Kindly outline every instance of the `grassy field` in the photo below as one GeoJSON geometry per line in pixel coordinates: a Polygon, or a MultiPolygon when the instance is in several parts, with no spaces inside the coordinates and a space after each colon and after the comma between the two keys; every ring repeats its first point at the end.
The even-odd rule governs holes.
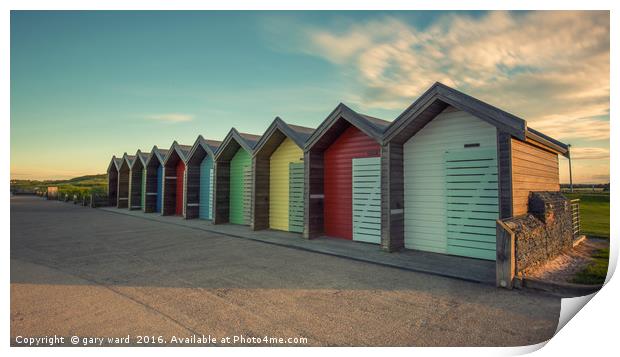
{"type": "Polygon", "coordinates": [[[609,255],[609,248],[605,249],[602,249],[592,255],[593,262],[588,265],[585,269],[577,273],[573,279],[573,283],[584,284],[589,284],[591,285],[604,283],[607,273],[608,269],[609,255]]]}
{"type": "Polygon", "coordinates": [[[609,239],[610,235],[610,197],[608,192],[604,193],[595,193],[589,192],[587,193],[564,193],[569,199],[580,199],[580,203],[581,223],[582,233],[590,237],[606,238],[609,239]]]}
{"type": "Polygon", "coordinates": [[[59,190],[59,194],[73,196],[74,194],[80,197],[93,193],[98,194],[104,194],[107,190],[107,174],[100,174],[98,175],[90,175],[78,177],[67,180],[45,180],[41,181],[35,180],[11,180],[11,190],[16,190],[26,192],[45,191],[48,186],[57,186],[59,190]]]}

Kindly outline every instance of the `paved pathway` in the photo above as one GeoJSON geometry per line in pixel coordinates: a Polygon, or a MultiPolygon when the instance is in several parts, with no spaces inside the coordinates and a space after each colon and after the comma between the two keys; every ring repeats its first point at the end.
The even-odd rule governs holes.
{"type": "Polygon", "coordinates": [[[112,208],[100,208],[103,210],[114,213],[176,225],[237,238],[247,239],[321,253],[413,271],[426,273],[468,281],[489,284],[495,284],[495,263],[491,261],[467,258],[427,252],[408,250],[400,252],[389,253],[382,251],[378,245],[324,237],[310,240],[303,239],[301,234],[271,230],[252,231],[248,226],[228,224],[214,225],[208,221],[200,219],[193,219],[187,220],[177,216],[164,216],[154,213],[143,213],[143,211],[112,208]]]}
{"type": "Polygon", "coordinates": [[[538,343],[551,337],[556,329],[561,299],[527,291],[506,291],[487,285],[409,271],[245,239],[234,239],[226,235],[57,202],[22,196],[11,198],[11,343],[15,346],[17,336],[131,337],[130,344],[137,344],[137,335],[160,336],[169,345],[175,345],[172,337],[213,336],[215,345],[227,345],[220,339],[228,336],[294,338],[307,338],[307,345],[336,346],[348,345],[363,346],[453,346],[520,345],[538,343]]]}

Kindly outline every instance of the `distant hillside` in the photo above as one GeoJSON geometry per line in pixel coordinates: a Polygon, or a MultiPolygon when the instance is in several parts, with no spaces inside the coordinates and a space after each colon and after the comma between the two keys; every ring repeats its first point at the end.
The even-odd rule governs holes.
{"type": "Polygon", "coordinates": [[[11,192],[25,192],[34,193],[38,191],[46,191],[48,186],[57,186],[60,193],[72,195],[76,194],[80,196],[87,194],[94,193],[104,194],[107,190],[107,174],[98,174],[96,175],[87,175],[65,180],[11,180],[10,185],[11,192]]]}

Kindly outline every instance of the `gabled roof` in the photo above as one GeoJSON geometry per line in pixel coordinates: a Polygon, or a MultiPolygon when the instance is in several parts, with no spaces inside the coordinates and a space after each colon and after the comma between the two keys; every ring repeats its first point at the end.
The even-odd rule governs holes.
{"type": "Polygon", "coordinates": [[[113,167],[118,171],[122,162],[122,158],[116,158],[116,156],[114,154],[111,159],[108,167],[106,172],[109,172],[112,167],[113,167]]]}
{"type": "Polygon", "coordinates": [[[160,165],[163,165],[165,156],[167,155],[168,151],[167,149],[159,149],[155,144],[152,149],[148,156],[148,157],[145,163],[145,166],[148,166],[150,164],[151,160],[155,159],[158,160],[160,165]]]}
{"type": "Polygon", "coordinates": [[[187,157],[188,160],[193,157],[199,147],[206,151],[208,155],[209,155],[213,158],[219,147],[221,143],[220,141],[212,140],[208,139],[204,139],[202,135],[199,135],[196,140],[189,153],[187,157]]]}
{"type": "Polygon", "coordinates": [[[524,141],[529,138],[549,147],[563,154],[568,151],[567,145],[527,127],[527,122],[523,119],[438,82],[436,82],[401,114],[394,120],[385,133],[383,141],[385,143],[395,140],[402,143],[419,131],[430,121],[446,108],[450,106],[469,113],[483,120],[516,138],[524,141]]]}
{"type": "Polygon", "coordinates": [[[234,128],[231,129],[220,145],[215,155],[215,161],[224,160],[230,160],[240,146],[252,156],[255,147],[260,138],[259,135],[244,133],[240,133],[234,128]]]}
{"type": "Polygon", "coordinates": [[[186,162],[188,154],[192,148],[192,146],[178,144],[177,141],[174,141],[166,155],[164,159],[164,164],[166,164],[169,160],[173,153],[176,153],[183,162],[186,162]]]}
{"type": "Polygon", "coordinates": [[[133,166],[137,163],[135,162],[140,162],[144,168],[146,166],[146,162],[148,158],[148,154],[140,152],[142,151],[138,149],[135,155],[135,158],[133,162],[131,167],[133,168],[133,166]]]}
{"type": "Polygon", "coordinates": [[[119,170],[125,164],[127,164],[128,168],[131,168],[133,165],[133,163],[136,158],[136,156],[134,155],[129,155],[126,153],[124,153],[120,167],[119,165],[119,170]]]}
{"type": "Polygon", "coordinates": [[[263,150],[268,145],[270,148],[269,156],[281,142],[287,137],[293,141],[299,148],[303,149],[306,141],[316,129],[302,126],[288,124],[279,117],[276,117],[257,143],[254,152],[255,155],[263,150]]]}
{"type": "Polygon", "coordinates": [[[390,124],[390,122],[377,118],[361,114],[356,112],[341,102],[318,127],[305,143],[304,150],[310,150],[322,142],[321,147],[326,147],[333,141],[331,136],[326,140],[322,139],[330,132],[333,136],[338,135],[350,125],[354,126],[370,137],[380,143],[382,142],[383,134],[386,129],[390,124]]]}

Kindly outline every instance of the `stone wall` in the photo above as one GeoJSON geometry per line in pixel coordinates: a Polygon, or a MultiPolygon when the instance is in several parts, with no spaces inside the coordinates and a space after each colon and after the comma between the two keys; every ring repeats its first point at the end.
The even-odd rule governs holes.
{"type": "Polygon", "coordinates": [[[504,223],[515,233],[515,249],[516,271],[517,275],[521,275],[528,269],[554,258],[564,250],[572,247],[573,238],[572,229],[572,217],[570,201],[559,192],[531,192],[528,201],[528,214],[522,215],[504,220],[504,223]]]}

